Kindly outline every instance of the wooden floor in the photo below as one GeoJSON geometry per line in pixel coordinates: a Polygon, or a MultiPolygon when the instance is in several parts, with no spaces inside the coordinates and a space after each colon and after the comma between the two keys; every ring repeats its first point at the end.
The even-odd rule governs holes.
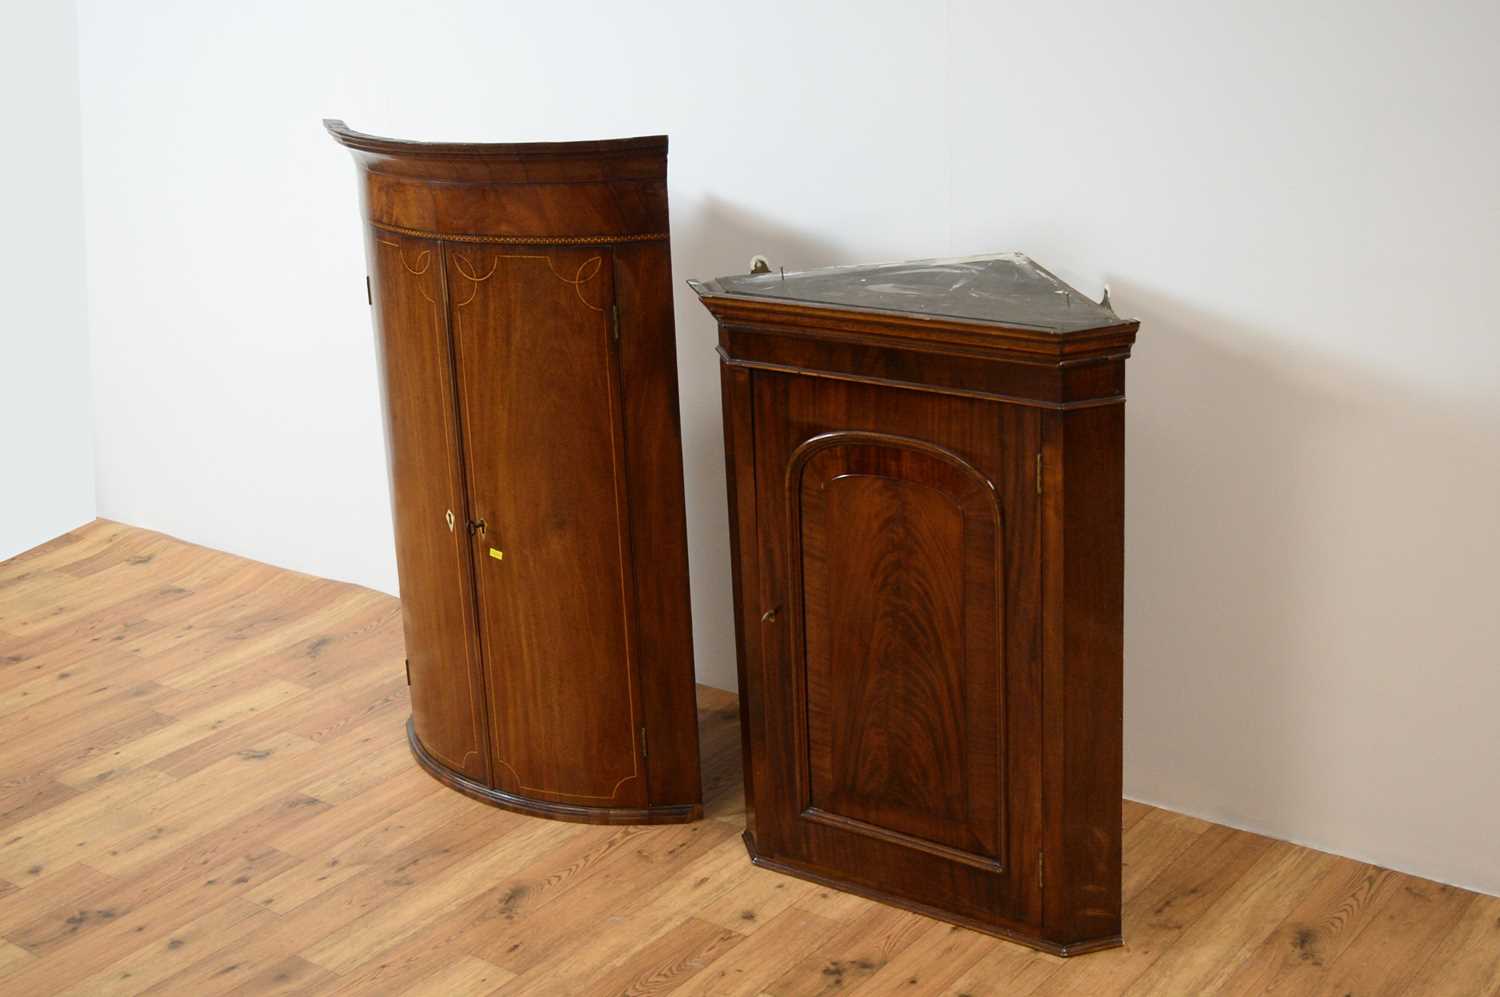
{"type": "Polygon", "coordinates": [[[100,521],[0,565],[0,994],[682,994],[1196,995],[1261,993],[1327,995],[1500,994],[1500,901],[1145,806],[1126,804],[1126,948],[1067,961],[752,867],[738,838],[743,812],[734,696],[700,689],[707,820],[653,829],[564,825],[497,811],[446,790],[416,768],[405,745],[406,694],[398,604],[387,596],[238,559],[137,529],[100,521]]]}

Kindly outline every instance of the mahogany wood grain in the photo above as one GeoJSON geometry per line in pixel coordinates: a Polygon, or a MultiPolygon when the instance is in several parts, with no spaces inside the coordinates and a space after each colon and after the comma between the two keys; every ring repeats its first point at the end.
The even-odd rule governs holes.
{"type": "Polygon", "coordinates": [[[417,143],[375,138],[327,121],[329,133],[353,152],[360,167],[392,443],[391,474],[414,691],[411,749],[421,765],[450,786],[496,805],[569,820],[677,822],[701,813],[697,747],[665,177],[666,139],[503,145],[417,143]]]}
{"type": "Polygon", "coordinates": [[[1070,955],[1120,944],[1124,364],[1136,327],[1093,302],[1063,307],[1057,295],[1076,293],[1021,256],[714,280],[693,286],[719,322],[747,768],[747,846],[761,864],[1070,955]],[[1015,305],[1030,318],[1055,314],[1064,329],[992,318],[953,319],[995,300],[1015,305]],[[814,285],[845,304],[794,300],[790,288],[814,285]],[[890,305],[908,295],[925,310],[908,315],[890,305]]]}
{"type": "Polygon", "coordinates": [[[466,508],[449,345],[444,314],[443,250],[439,243],[372,231],[369,251],[372,302],[375,316],[399,576],[412,582],[402,588],[402,608],[413,694],[413,723],[431,753],[450,769],[487,783],[490,779],[489,725],[470,577],[470,546],[458,520],[466,508]]]}
{"type": "MultiPolygon", "coordinates": [[[[750,371],[725,365],[721,366],[722,422],[725,442],[727,495],[729,499],[729,531],[731,560],[736,569],[730,572],[736,643],[737,688],[750,689],[752,668],[759,669],[761,659],[761,613],[757,610],[760,600],[758,541],[756,530],[756,483],[753,461],[744,461],[741,455],[755,446],[750,371]]],[[[754,786],[768,783],[766,753],[752,748],[766,739],[762,697],[739,696],[739,705],[746,832],[752,841],[757,833],[754,786]]]]}
{"type": "Polygon", "coordinates": [[[636,807],[646,804],[640,729],[639,683],[631,650],[631,560],[626,543],[618,373],[608,309],[613,292],[608,250],[527,248],[519,253],[482,247],[454,247],[449,254],[463,429],[468,462],[473,537],[481,627],[489,667],[495,787],[515,795],[558,802],[636,807]],[[571,733],[571,737],[538,736],[542,731],[571,733]]]}
{"type": "Polygon", "coordinates": [[[794,459],[788,474],[792,545],[801,549],[801,593],[790,600],[805,613],[801,625],[807,723],[808,815],[986,867],[1004,868],[1002,684],[993,665],[1003,631],[1001,513],[988,479],[961,458],[896,436],[842,432],[813,438],[794,459]]]}
{"type": "Polygon", "coordinates": [[[766,755],[767,779],[756,781],[756,856],[876,892],[1019,932],[1040,906],[1036,863],[1039,849],[1040,759],[1025,748],[1039,740],[1039,718],[1028,676],[1033,673],[1039,570],[1033,552],[1038,510],[1031,472],[1040,423],[1035,410],[990,402],[786,375],[753,374],[760,603],[776,616],[757,620],[763,649],[759,675],[751,674],[748,689],[764,710],[766,741],[751,752],[766,755]],[[865,514],[880,518],[883,537],[851,520],[846,508],[841,523],[806,499],[826,482],[863,483],[875,471],[882,480],[927,489],[924,520],[895,504],[875,506],[895,485],[864,496],[865,514]],[[821,563],[835,547],[841,557],[884,556],[880,579],[821,563]],[[930,527],[943,520],[949,556],[915,556],[917,546],[943,543],[930,527]],[[865,772],[835,781],[833,760],[856,759],[865,772]],[[861,638],[888,646],[832,648],[835,639],[861,638]],[[836,785],[832,810],[818,805],[820,774],[824,791],[836,785]]]}
{"type": "Polygon", "coordinates": [[[1500,991],[1500,901],[1139,804],[1127,805],[1125,947],[1069,961],[750,865],[734,835],[744,822],[736,696],[700,686],[706,819],[686,828],[562,825],[496,810],[444,790],[410,764],[399,718],[408,711],[400,605],[391,597],[294,573],[100,520],[0,565],[0,693],[29,689],[24,706],[5,714],[7,741],[34,747],[60,727],[88,758],[123,749],[119,771],[59,794],[17,794],[17,787],[51,784],[79,758],[46,750],[13,751],[0,760],[7,820],[0,860],[0,994],[442,993],[446,997],[515,993],[726,995],[907,994],[983,997],[1377,992],[1413,997],[1491,997],[1500,991]],[[95,714],[135,701],[145,685],[182,694],[155,702],[149,728],[95,723],[95,714]],[[86,697],[68,675],[82,661],[130,679],[86,697]],[[358,792],[313,793],[353,776],[358,792]],[[269,705],[249,713],[233,704],[248,695],[269,705]]]}
{"type": "Polygon", "coordinates": [[[1043,423],[1043,559],[1047,565],[1042,613],[1044,746],[1048,779],[1045,791],[1048,853],[1054,856],[1045,905],[1050,936],[1069,943],[1121,934],[1121,809],[1123,742],[1124,410],[1120,405],[1046,414],[1043,423]]]}
{"type": "Polygon", "coordinates": [[[666,136],[596,141],[544,143],[425,143],[383,138],[353,132],[342,121],[325,120],[327,131],[354,154],[362,169],[362,202],[371,225],[382,230],[445,236],[447,241],[486,244],[607,244],[619,241],[667,241],[666,136]]]}
{"type": "Polygon", "coordinates": [[[629,517],[630,560],[637,594],[634,619],[643,722],[651,737],[646,767],[651,800],[697,800],[700,793],[697,770],[698,742],[696,725],[688,720],[696,713],[690,592],[685,583],[689,571],[675,336],[669,253],[660,244],[628,243],[611,246],[617,300],[638,303],[619,312],[618,360],[623,425],[630,427],[623,454],[629,517]],[[654,764],[652,758],[684,760],[678,764],[654,764]]]}

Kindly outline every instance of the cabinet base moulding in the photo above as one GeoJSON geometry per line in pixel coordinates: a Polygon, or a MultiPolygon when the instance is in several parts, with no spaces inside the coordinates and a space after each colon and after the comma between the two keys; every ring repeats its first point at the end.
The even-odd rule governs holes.
{"type": "Polygon", "coordinates": [[[909,911],[1032,948],[1059,957],[1069,957],[1123,946],[1122,936],[1116,935],[1064,944],[1027,934],[1019,929],[1009,929],[962,916],[858,884],[832,878],[794,864],[759,855],[753,836],[747,830],[741,836],[752,862],[755,866],[909,911]]]}
{"type": "Polygon", "coordinates": [[[487,786],[449,768],[432,756],[421,743],[415,732],[412,722],[409,718],[406,727],[408,744],[415,759],[423,769],[441,783],[476,800],[504,809],[532,816],[579,823],[613,825],[688,823],[702,818],[702,805],[675,805],[643,808],[595,807],[532,799],[487,786]]]}

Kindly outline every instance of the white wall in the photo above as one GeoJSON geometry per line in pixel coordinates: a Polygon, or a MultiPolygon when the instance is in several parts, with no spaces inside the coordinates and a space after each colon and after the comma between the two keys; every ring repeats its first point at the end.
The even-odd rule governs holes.
{"type": "Polygon", "coordinates": [[[1015,244],[1091,291],[1108,280],[1116,306],[1144,323],[1128,373],[1126,790],[1131,796],[1500,894],[1500,395],[1500,75],[1492,49],[1500,28],[1500,4],[1323,4],[1185,3],[1145,15],[1139,4],[1035,4],[1024,17],[980,3],[953,7],[950,124],[954,251],[1015,244]]]}
{"type": "Polygon", "coordinates": [[[0,103],[6,135],[0,161],[0,190],[4,196],[5,233],[0,238],[0,460],[0,561],[93,519],[95,506],[88,349],[85,303],[77,22],[70,3],[39,3],[7,7],[0,36],[0,103]]]}
{"type": "MultiPolygon", "coordinates": [[[[1500,270],[1500,79],[1485,48],[1500,30],[1495,4],[935,4],[711,4],[307,3],[123,5],[83,0],[81,23],[91,316],[98,391],[101,513],[269,561],[393,590],[395,584],[353,166],[317,124],[335,115],[364,130],[415,138],[524,141],[669,132],[676,277],[738,272],[756,250],[792,267],[1018,248],[1094,294],[1108,280],[1118,309],[1144,320],[1130,383],[1126,787],[1136,797],[1500,894],[1500,611],[1500,341],[1492,290],[1500,270]]],[[[732,653],[718,392],[711,323],[681,287],[677,307],[697,653],[703,681],[731,685],[732,653]]]]}

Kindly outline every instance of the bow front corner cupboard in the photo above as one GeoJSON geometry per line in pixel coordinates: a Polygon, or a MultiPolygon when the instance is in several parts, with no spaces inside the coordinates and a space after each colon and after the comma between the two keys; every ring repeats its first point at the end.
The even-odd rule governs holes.
{"type": "Polygon", "coordinates": [[[1121,807],[1124,371],[1137,328],[1017,253],[965,259],[734,276],[692,285],[718,321],[744,744],[748,846],[756,863],[1067,955],[1119,944],[1121,931],[1121,807]]]}
{"type": "Polygon", "coordinates": [[[446,784],[486,802],[540,816],[603,823],[684,821],[701,816],[668,227],[665,137],[570,143],[472,144],[406,142],[364,135],[332,120],[324,126],[357,160],[383,402],[412,713],[407,732],[417,761],[446,784]]]}

